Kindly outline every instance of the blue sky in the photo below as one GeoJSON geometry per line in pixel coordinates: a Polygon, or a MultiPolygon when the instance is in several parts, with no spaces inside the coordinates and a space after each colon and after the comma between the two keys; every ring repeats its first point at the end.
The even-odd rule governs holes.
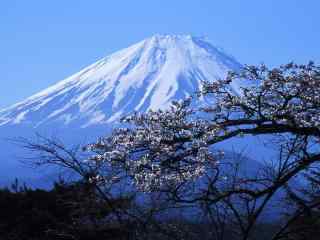
{"type": "Polygon", "coordinates": [[[53,1],[33,0],[0,0],[0,108],[7,106],[25,98],[80,70],[87,65],[110,53],[128,46],[156,33],[165,34],[191,34],[197,36],[207,36],[212,43],[223,48],[237,58],[241,63],[256,64],[263,62],[271,66],[292,61],[302,63],[311,59],[319,63],[320,57],[320,32],[319,28],[320,20],[320,1],[312,0],[201,0],[121,0],[114,1],[100,0],[57,0],[53,1]]]}

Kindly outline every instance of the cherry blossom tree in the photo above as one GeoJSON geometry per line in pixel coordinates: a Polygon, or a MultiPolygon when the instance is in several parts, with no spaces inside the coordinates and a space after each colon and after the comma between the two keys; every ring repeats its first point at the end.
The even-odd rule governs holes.
{"type": "MultiPolygon", "coordinates": [[[[319,168],[320,156],[319,144],[320,136],[320,67],[311,62],[305,65],[299,65],[292,63],[271,69],[264,65],[258,66],[246,66],[239,72],[230,72],[225,79],[220,79],[204,82],[201,90],[185,100],[173,102],[169,109],[134,114],[122,119],[124,128],[115,129],[112,134],[84,147],[86,155],[79,157],[58,142],[45,138],[39,143],[23,141],[28,149],[39,153],[36,164],[41,165],[55,165],[72,170],[94,187],[106,204],[119,195],[133,197],[136,201],[133,208],[121,210],[115,208],[115,215],[121,222],[134,218],[145,230],[138,233],[141,240],[143,231],[161,232],[162,239],[200,239],[199,235],[195,236],[192,230],[179,226],[175,223],[159,221],[161,214],[169,216],[176,210],[185,215],[192,215],[193,221],[203,222],[202,226],[209,226],[203,239],[225,240],[230,239],[261,239],[264,232],[264,239],[290,239],[294,236],[305,236],[296,233],[306,228],[295,228],[306,215],[320,206],[318,195],[319,182],[314,170],[319,168]],[[244,142],[254,149],[257,143],[251,138],[264,138],[270,154],[265,153],[260,157],[268,160],[260,163],[254,174],[243,174],[241,165],[249,158],[241,154],[243,150],[240,146],[232,152],[224,150],[222,146],[226,146],[233,140],[244,142]],[[270,230],[263,227],[263,218],[273,211],[277,215],[275,227],[270,230]]],[[[150,235],[145,234],[145,239],[149,239],[150,235]]]]}
{"type": "MultiPolygon", "coordinates": [[[[298,65],[293,63],[270,69],[266,66],[245,66],[241,72],[230,72],[226,78],[203,83],[203,88],[194,96],[182,101],[173,102],[169,110],[150,111],[145,114],[137,113],[123,119],[123,122],[131,124],[128,128],[117,129],[109,136],[101,138],[95,143],[87,146],[86,150],[95,152],[90,159],[92,163],[107,166],[103,169],[121,169],[120,174],[125,174],[140,192],[163,192],[168,200],[177,204],[197,204],[205,207],[207,213],[219,204],[221,209],[226,209],[225,214],[230,216],[237,225],[243,239],[248,239],[263,212],[272,201],[279,191],[294,192],[293,180],[320,162],[319,142],[320,138],[320,67],[311,62],[305,65],[298,65]],[[270,159],[269,164],[264,167],[258,176],[245,178],[237,173],[236,167],[228,173],[222,172],[223,151],[215,146],[231,139],[237,139],[241,136],[242,141],[255,136],[268,136],[269,142],[277,152],[277,158],[270,159]],[[242,86],[235,90],[236,85],[242,86]]],[[[105,171],[101,171],[94,177],[99,181],[105,182],[105,171]]],[[[279,233],[272,239],[281,239],[279,233]]]]}

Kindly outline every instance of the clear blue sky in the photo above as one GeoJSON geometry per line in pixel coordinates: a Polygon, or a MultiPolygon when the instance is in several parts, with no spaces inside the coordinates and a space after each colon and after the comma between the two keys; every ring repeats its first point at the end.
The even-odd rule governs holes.
{"type": "Polygon", "coordinates": [[[87,65],[110,53],[128,46],[156,33],[192,34],[198,36],[207,36],[214,44],[222,47],[237,58],[241,63],[256,64],[263,62],[269,65],[276,65],[293,60],[302,63],[310,59],[314,60],[319,64],[320,56],[320,1],[316,0],[166,0],[56,0],[52,1],[38,0],[0,0],[0,108],[10,105],[66,77],[87,65]]]}

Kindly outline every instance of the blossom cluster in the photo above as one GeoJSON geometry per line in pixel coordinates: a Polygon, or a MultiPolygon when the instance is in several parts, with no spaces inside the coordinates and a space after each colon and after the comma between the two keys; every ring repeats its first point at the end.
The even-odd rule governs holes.
{"type": "Polygon", "coordinates": [[[248,119],[255,120],[260,120],[260,122],[273,122],[287,124],[296,127],[319,127],[320,121],[320,68],[312,62],[306,65],[297,65],[292,63],[278,67],[280,68],[268,69],[264,64],[258,67],[252,66],[247,66],[239,73],[231,72],[226,79],[214,82],[206,82],[203,87],[202,94],[209,94],[215,98],[216,104],[205,110],[212,113],[216,116],[216,120],[248,119]],[[234,81],[247,83],[241,87],[241,91],[238,95],[230,90],[230,86],[234,81]]]}
{"type": "Polygon", "coordinates": [[[212,149],[214,144],[230,138],[247,134],[282,133],[286,132],[303,134],[308,129],[312,135],[320,136],[320,68],[312,63],[305,65],[288,64],[275,69],[269,69],[264,65],[257,67],[247,66],[239,73],[232,72],[224,79],[204,83],[203,88],[199,93],[200,97],[213,98],[212,104],[192,106],[193,98],[173,102],[171,108],[167,110],[150,111],[144,114],[136,113],[123,119],[123,122],[131,124],[132,127],[116,129],[111,136],[99,139],[96,143],[87,146],[87,149],[95,153],[91,160],[100,165],[108,165],[105,169],[116,168],[122,169],[134,182],[138,188],[144,191],[153,191],[163,187],[195,180],[206,174],[207,165],[218,165],[218,159],[212,149]],[[235,81],[244,83],[238,92],[233,89],[232,85],[235,81]]]}
{"type": "Polygon", "coordinates": [[[90,159],[100,164],[106,164],[112,167],[120,167],[131,177],[136,184],[138,188],[144,191],[151,191],[161,187],[196,179],[200,177],[205,173],[206,165],[215,161],[213,154],[209,150],[206,139],[207,135],[200,134],[200,133],[209,131],[207,122],[201,119],[193,119],[194,111],[190,108],[191,98],[186,100],[173,103],[172,107],[168,110],[151,111],[145,114],[137,113],[122,120],[125,122],[134,124],[135,127],[129,128],[122,128],[115,130],[111,136],[99,139],[96,143],[87,146],[87,150],[94,151],[95,155],[90,159]]]}

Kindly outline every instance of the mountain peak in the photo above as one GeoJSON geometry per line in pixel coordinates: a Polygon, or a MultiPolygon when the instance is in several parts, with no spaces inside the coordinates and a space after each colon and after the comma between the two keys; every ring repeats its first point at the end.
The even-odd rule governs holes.
{"type": "Polygon", "coordinates": [[[190,41],[197,40],[208,41],[206,37],[202,36],[194,36],[190,34],[154,34],[154,35],[144,40],[144,41],[149,40],[167,41],[190,41]]]}
{"type": "Polygon", "coordinates": [[[67,126],[87,127],[91,125],[108,123],[117,121],[121,116],[126,115],[134,111],[144,112],[151,109],[167,108],[172,100],[184,98],[192,94],[199,89],[202,81],[207,80],[212,81],[225,77],[228,71],[241,69],[241,65],[233,58],[211,44],[203,38],[193,37],[189,35],[161,35],[157,34],[129,47],[110,55],[87,67],[81,71],[37,94],[0,112],[0,125],[22,124],[34,127],[49,125],[58,123],[67,126]]]}
{"type": "Polygon", "coordinates": [[[209,41],[204,37],[196,37],[191,35],[187,35],[167,34],[156,34],[152,36],[140,42],[140,43],[153,45],[154,46],[160,46],[170,48],[174,47],[178,45],[182,48],[184,47],[186,48],[190,48],[190,46],[195,45],[207,44],[212,46],[213,47],[209,41]]]}
{"type": "Polygon", "coordinates": [[[167,41],[170,40],[168,41],[172,40],[170,41],[179,40],[190,40],[194,37],[192,35],[186,34],[185,35],[181,34],[155,34],[149,38],[145,39],[148,40],[163,40],[167,41]]]}

